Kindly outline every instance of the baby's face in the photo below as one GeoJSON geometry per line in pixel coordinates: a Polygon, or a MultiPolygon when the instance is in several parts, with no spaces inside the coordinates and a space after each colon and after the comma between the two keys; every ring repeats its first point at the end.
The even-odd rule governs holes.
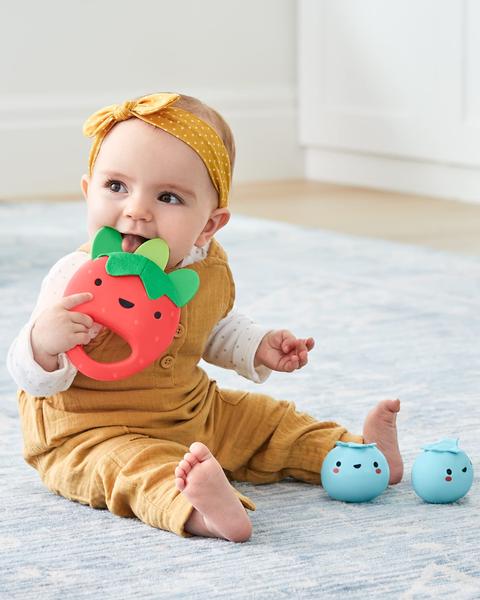
{"type": "Polygon", "coordinates": [[[220,212],[228,215],[228,209],[217,209],[217,194],[202,160],[188,145],[170,134],[135,118],[116,124],[104,139],[95,163],[92,177],[82,177],[82,188],[88,205],[88,229],[91,237],[102,226],[114,227],[124,235],[123,250],[132,252],[146,239],[161,237],[166,241],[170,249],[168,269],[178,265],[194,245],[203,246],[213,234],[214,222],[211,217],[220,212]]]}

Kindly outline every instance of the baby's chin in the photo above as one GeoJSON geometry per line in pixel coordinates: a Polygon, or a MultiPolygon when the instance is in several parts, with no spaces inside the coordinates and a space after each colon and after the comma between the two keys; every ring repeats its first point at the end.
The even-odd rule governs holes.
{"type": "Polygon", "coordinates": [[[173,260],[169,260],[166,266],[166,271],[171,271],[175,269],[180,268],[182,263],[184,259],[182,258],[180,259],[176,258],[178,259],[173,258],[173,260]]]}

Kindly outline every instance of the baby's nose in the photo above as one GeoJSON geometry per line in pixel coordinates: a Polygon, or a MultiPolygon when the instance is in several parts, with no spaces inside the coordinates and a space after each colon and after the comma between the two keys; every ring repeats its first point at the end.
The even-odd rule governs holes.
{"type": "Polygon", "coordinates": [[[149,221],[152,217],[148,201],[143,197],[138,196],[134,197],[132,196],[129,201],[125,209],[125,215],[135,220],[144,220],[149,221]]]}

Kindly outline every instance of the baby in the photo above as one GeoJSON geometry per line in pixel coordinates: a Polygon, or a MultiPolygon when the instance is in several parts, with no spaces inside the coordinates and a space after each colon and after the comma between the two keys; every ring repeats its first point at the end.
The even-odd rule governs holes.
{"type": "Polygon", "coordinates": [[[130,351],[125,341],[84,314],[75,311],[75,307],[92,299],[88,292],[62,297],[71,275],[89,259],[89,243],[58,261],[45,278],[33,314],[10,347],[7,364],[17,385],[26,461],[36,468],[48,488],[64,497],[124,516],[136,516],[148,524],[183,535],[211,536],[239,542],[248,540],[253,530],[246,509],[255,510],[253,502],[230,485],[230,480],[267,483],[290,477],[319,485],[322,461],[337,441],[376,442],[389,461],[391,485],[402,480],[403,466],[397,442],[396,416],[400,408],[399,400],[383,400],[367,415],[361,437],[332,422],[321,422],[295,409],[293,402],[277,401],[265,395],[220,389],[198,365],[200,359],[231,369],[261,384],[273,370],[291,372],[306,365],[315,340],[298,338],[287,330],[267,331],[234,309],[234,284],[225,253],[213,236],[229,222],[228,198],[235,155],[234,142],[229,127],[218,113],[195,98],[176,94],[159,93],[104,108],[88,118],[83,131],[93,138],[89,174],[82,177],[81,186],[87,203],[89,239],[104,225],[122,232],[122,250],[133,253],[145,240],[161,236],[171,249],[166,271],[187,267],[199,274],[200,291],[181,311],[180,323],[170,348],[150,366],[125,380],[110,382],[95,381],[76,371],[65,353],[80,343],[95,361],[108,362],[124,359],[130,351]]]}

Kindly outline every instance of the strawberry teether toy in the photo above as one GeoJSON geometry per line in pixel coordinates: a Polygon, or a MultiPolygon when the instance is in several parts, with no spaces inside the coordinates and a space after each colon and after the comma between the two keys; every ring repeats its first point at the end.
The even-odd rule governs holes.
{"type": "Polygon", "coordinates": [[[127,341],[132,353],[125,359],[110,363],[97,362],[87,355],[83,347],[79,344],[67,352],[70,359],[80,372],[94,379],[105,381],[123,379],[147,367],[165,351],[171,343],[179,322],[180,310],[195,294],[199,285],[199,278],[195,271],[188,269],[178,269],[167,275],[164,270],[170,252],[165,241],[159,238],[149,240],[141,245],[134,253],[122,252],[122,236],[117,230],[105,226],[97,232],[92,245],[92,259],[83,265],[74,275],[67,286],[64,296],[87,291],[93,293],[93,300],[76,306],[74,310],[91,316],[94,321],[106,327],[127,341]]]}

